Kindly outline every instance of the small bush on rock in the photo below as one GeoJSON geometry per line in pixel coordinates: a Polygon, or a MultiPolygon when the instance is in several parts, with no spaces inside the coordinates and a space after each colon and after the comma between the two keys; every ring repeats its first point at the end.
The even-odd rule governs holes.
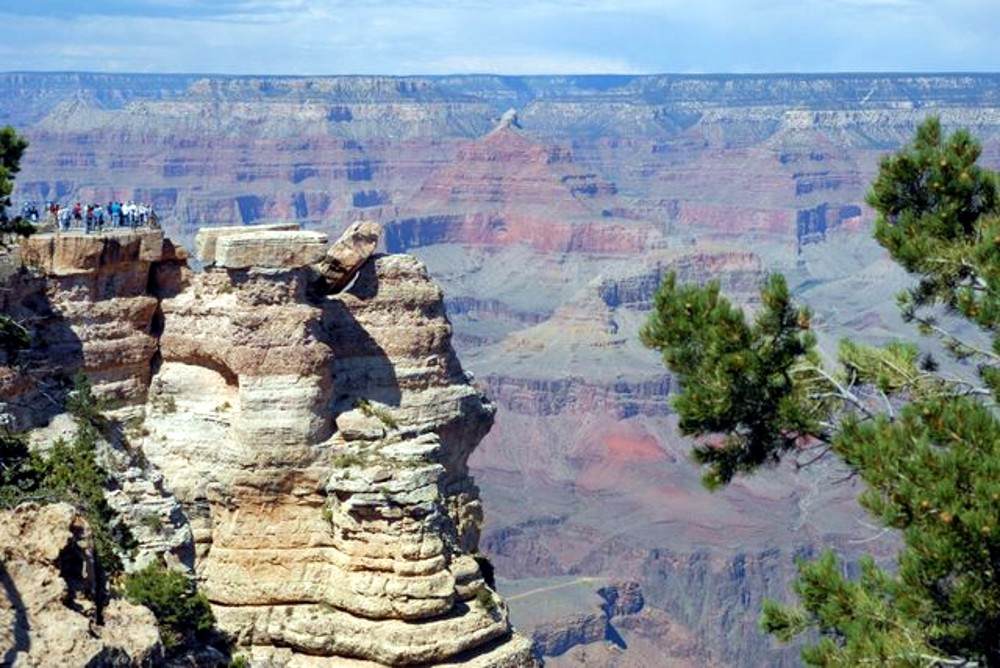
{"type": "Polygon", "coordinates": [[[126,576],[123,595],[129,601],[149,608],[156,617],[165,651],[168,655],[176,653],[194,640],[207,641],[213,630],[215,622],[210,605],[204,594],[197,592],[195,584],[188,576],[179,571],[168,569],[158,563],[126,576]]]}
{"type": "Polygon", "coordinates": [[[359,398],[355,403],[355,407],[367,416],[377,418],[390,428],[398,428],[398,421],[390,410],[383,406],[376,405],[364,398],[359,398]]]}
{"type": "Polygon", "coordinates": [[[476,601],[482,608],[488,612],[491,612],[498,607],[492,591],[487,588],[482,588],[477,591],[476,596],[476,601]]]}

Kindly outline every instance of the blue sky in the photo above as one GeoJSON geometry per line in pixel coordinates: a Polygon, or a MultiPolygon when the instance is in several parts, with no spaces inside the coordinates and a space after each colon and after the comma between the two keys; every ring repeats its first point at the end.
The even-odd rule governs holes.
{"type": "Polygon", "coordinates": [[[443,74],[481,72],[508,74],[596,73],[813,72],[866,71],[891,72],[1000,71],[1000,13],[997,0],[521,0],[27,0],[6,0],[0,10],[5,36],[0,42],[0,69],[251,74],[443,74]]]}

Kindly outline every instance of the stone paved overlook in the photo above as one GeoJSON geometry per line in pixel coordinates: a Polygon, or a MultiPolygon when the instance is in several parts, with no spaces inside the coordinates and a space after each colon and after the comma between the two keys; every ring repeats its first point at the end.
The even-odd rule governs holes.
{"type": "MultiPolygon", "coordinates": [[[[94,235],[40,235],[26,240],[19,252],[31,275],[19,274],[4,308],[36,308],[32,322],[37,335],[62,331],[60,374],[80,370],[93,378],[96,392],[116,396],[125,403],[116,415],[144,426],[121,447],[143,456],[146,468],[125,457],[114,474],[124,488],[146,479],[162,481],[143,498],[123,499],[115,507],[138,527],[157,493],[180,504],[161,532],[181,537],[173,543],[137,530],[145,558],[161,557],[196,571],[220,623],[257,666],[398,665],[533,666],[530,643],[512,631],[504,602],[488,587],[476,559],[482,509],[465,461],[493,423],[494,406],[469,383],[452,348],[441,293],[419,261],[403,255],[373,255],[372,228],[360,223],[326,253],[325,235],[289,230],[214,232],[214,252],[201,249],[207,268],[196,274],[159,231],[94,235]],[[353,282],[347,290],[328,295],[345,277],[353,282]],[[26,296],[45,294],[45,307],[26,296]]],[[[20,425],[52,428],[62,419],[31,410],[28,394],[47,390],[18,382],[10,369],[0,393],[20,425]]]]}

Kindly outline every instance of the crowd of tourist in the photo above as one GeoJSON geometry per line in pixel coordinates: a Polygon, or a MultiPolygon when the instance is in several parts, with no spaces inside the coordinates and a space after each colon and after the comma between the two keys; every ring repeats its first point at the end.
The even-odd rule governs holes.
{"type": "MultiPolygon", "coordinates": [[[[48,223],[55,229],[66,232],[76,229],[89,233],[102,231],[107,228],[118,228],[159,227],[156,214],[151,205],[136,203],[132,201],[84,204],[78,201],[70,205],[64,206],[54,202],[47,203],[45,210],[48,223]]],[[[41,213],[34,202],[27,202],[23,205],[21,214],[24,218],[36,224],[41,224],[41,213]]]]}

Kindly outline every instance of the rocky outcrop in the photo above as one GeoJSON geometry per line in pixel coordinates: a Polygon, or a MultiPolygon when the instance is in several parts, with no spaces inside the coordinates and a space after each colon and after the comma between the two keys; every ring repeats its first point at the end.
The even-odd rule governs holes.
{"type": "Polygon", "coordinates": [[[33,326],[36,350],[43,348],[47,376],[70,375],[77,371],[87,375],[100,393],[127,403],[138,403],[144,401],[151,374],[151,363],[158,344],[152,330],[158,303],[147,291],[152,266],[164,256],[163,232],[122,230],[100,235],[36,235],[23,242],[20,249],[22,264],[45,278],[41,282],[22,275],[14,280],[12,288],[16,293],[23,290],[33,296],[10,304],[9,314],[33,326]]]}
{"type": "Polygon", "coordinates": [[[38,505],[29,503],[0,512],[0,664],[17,668],[52,666],[154,666],[163,656],[155,617],[149,609],[116,598],[104,601],[103,589],[97,584],[93,543],[88,525],[74,508],[66,504],[38,505]]]}
{"type": "Polygon", "coordinates": [[[354,223],[341,235],[340,239],[327,250],[325,256],[319,261],[317,269],[324,282],[323,290],[328,293],[338,292],[348,285],[362,265],[370,258],[377,248],[381,232],[381,226],[375,222],[358,222],[354,223]]]}
{"type": "MultiPolygon", "coordinates": [[[[185,270],[183,258],[158,233],[39,236],[22,247],[24,260],[46,300],[49,318],[65,320],[68,331],[80,332],[77,368],[98,378],[95,390],[126,400],[116,417],[133,425],[121,442],[104,444],[118,489],[108,494],[112,506],[132,524],[145,554],[196,570],[221,626],[257,664],[276,666],[314,665],[318,661],[383,665],[449,664],[509,667],[534,665],[529,641],[513,633],[504,603],[486,583],[476,558],[482,513],[476,486],[468,476],[467,459],[492,424],[495,407],[470,384],[450,345],[451,328],[444,314],[443,295],[417,260],[403,256],[370,257],[372,227],[354,226],[354,234],[330,252],[315,253],[318,235],[285,230],[245,231],[216,235],[210,264],[201,274],[185,270]],[[114,345],[118,328],[86,330],[95,307],[107,310],[107,318],[132,312],[134,300],[147,300],[142,364],[99,367],[91,349],[114,345]],[[319,277],[351,283],[349,290],[325,297],[312,289],[319,277]],[[70,275],[84,288],[76,305],[67,286],[70,275]],[[186,530],[186,554],[170,538],[186,530]],[[116,296],[107,283],[135,286],[116,296]]],[[[59,431],[60,416],[45,429],[59,431]]]]}
{"type": "Polygon", "coordinates": [[[548,657],[561,656],[575,646],[606,642],[613,645],[624,646],[624,641],[615,626],[624,617],[637,614],[643,609],[644,601],[639,583],[634,582],[611,583],[598,589],[597,593],[603,601],[596,609],[588,613],[584,612],[558,620],[551,621],[535,627],[532,637],[536,652],[541,656],[548,657]]]}
{"type": "Polygon", "coordinates": [[[162,366],[154,381],[148,457],[162,469],[170,487],[201,517],[192,517],[201,556],[198,568],[222,627],[236,635],[256,659],[292,666],[315,656],[351,657],[394,665],[443,662],[454,656],[481,653],[484,666],[529,660],[528,643],[512,636],[504,607],[487,587],[474,559],[482,510],[466,469],[468,454],[492,423],[493,407],[469,385],[448,343],[450,328],[444,317],[441,293],[418,262],[406,257],[384,256],[365,264],[350,291],[314,303],[306,300],[312,270],[291,268],[285,271],[211,269],[192,278],[190,288],[163,302],[162,366]]]}

